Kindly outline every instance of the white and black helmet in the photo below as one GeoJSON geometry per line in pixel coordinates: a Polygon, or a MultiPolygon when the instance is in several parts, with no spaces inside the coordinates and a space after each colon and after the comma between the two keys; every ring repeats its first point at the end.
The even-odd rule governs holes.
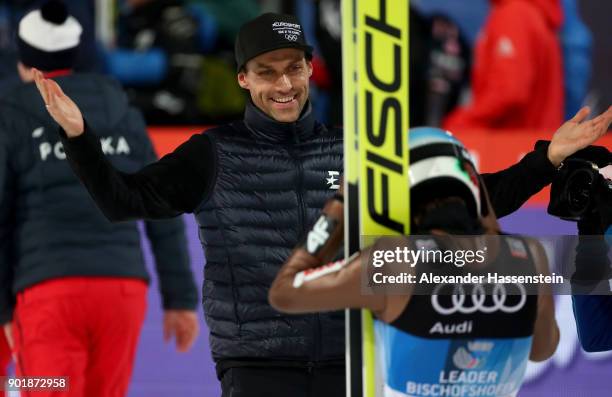
{"type": "Polygon", "coordinates": [[[454,196],[461,197],[465,202],[471,214],[477,218],[487,215],[488,211],[476,165],[471,155],[459,140],[449,132],[438,128],[426,127],[418,127],[409,130],[410,163],[409,174],[411,202],[412,206],[428,202],[433,199],[454,196]],[[466,167],[466,163],[472,166],[466,167]]]}

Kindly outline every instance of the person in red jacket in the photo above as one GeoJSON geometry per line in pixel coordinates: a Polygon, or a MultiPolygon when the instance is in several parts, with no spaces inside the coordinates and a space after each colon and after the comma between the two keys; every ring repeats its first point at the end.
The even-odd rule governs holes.
{"type": "Polygon", "coordinates": [[[467,106],[458,108],[447,117],[443,127],[452,130],[471,128],[513,128],[552,129],[562,123],[564,106],[562,58],[558,32],[563,19],[562,10],[559,0],[490,0],[492,8],[476,45],[472,75],[472,100],[467,106]]]}

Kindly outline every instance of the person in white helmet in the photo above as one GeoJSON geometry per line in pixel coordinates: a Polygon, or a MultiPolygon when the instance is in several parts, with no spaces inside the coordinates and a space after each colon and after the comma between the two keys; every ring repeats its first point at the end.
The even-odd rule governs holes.
{"type": "Polygon", "coordinates": [[[554,305],[549,287],[544,284],[536,287],[519,284],[489,283],[486,277],[455,285],[423,281],[427,274],[452,277],[466,274],[549,275],[547,261],[542,247],[537,241],[517,236],[502,236],[483,184],[463,145],[447,132],[433,128],[417,128],[410,131],[410,174],[411,233],[419,235],[418,239],[385,236],[347,261],[324,264],[336,251],[342,236],[343,214],[342,195],[337,195],[327,203],[321,216],[302,245],[297,247],[278,274],[269,292],[270,304],[280,311],[293,314],[347,308],[367,308],[374,313],[378,347],[382,355],[385,396],[474,395],[496,397],[515,395],[521,385],[528,360],[541,361],[553,355],[559,340],[559,332],[554,316],[554,305]],[[382,254],[404,249],[442,253],[471,251],[483,256],[483,262],[471,264],[460,263],[458,254],[454,263],[445,265],[439,258],[426,261],[422,258],[414,268],[401,263],[396,257],[382,264],[382,254]],[[383,286],[390,276],[408,282],[383,286]],[[450,235],[464,235],[461,239],[450,235]]]}

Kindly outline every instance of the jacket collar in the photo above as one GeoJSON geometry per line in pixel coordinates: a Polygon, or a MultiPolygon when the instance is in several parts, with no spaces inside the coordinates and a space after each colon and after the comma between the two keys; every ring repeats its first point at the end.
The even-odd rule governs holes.
{"type": "Polygon", "coordinates": [[[255,138],[270,142],[287,143],[301,143],[314,135],[315,121],[310,101],[307,102],[298,120],[294,122],[285,123],[274,120],[259,109],[249,100],[246,105],[245,109],[244,120],[246,126],[255,138]]]}

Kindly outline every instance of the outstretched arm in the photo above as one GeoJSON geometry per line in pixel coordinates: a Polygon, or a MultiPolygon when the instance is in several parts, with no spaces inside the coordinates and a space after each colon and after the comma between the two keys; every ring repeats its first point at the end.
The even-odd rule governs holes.
{"type": "Polygon", "coordinates": [[[289,313],[300,313],[335,310],[347,308],[369,308],[373,310],[379,309],[377,300],[380,296],[362,295],[361,286],[361,256],[352,257],[348,262],[344,259],[323,265],[303,248],[297,248],[279,272],[269,292],[269,302],[277,310],[289,313]]]}
{"type": "Polygon", "coordinates": [[[184,212],[191,212],[196,207],[212,188],[216,172],[212,144],[204,134],[195,135],[169,155],[133,174],[128,174],[117,171],[104,156],[98,138],[88,127],[77,105],[64,93],[55,81],[44,78],[40,72],[35,69],[35,82],[50,114],[63,130],[61,138],[68,161],[102,211],[110,220],[115,221],[143,218],[156,219],[176,216],[184,212]]]}
{"type": "Polygon", "coordinates": [[[518,163],[504,170],[495,173],[482,175],[484,181],[490,196],[493,207],[498,217],[502,217],[515,211],[519,208],[531,197],[551,182],[556,170],[564,159],[578,151],[594,143],[607,132],[608,128],[612,122],[612,106],[605,112],[590,120],[586,120],[591,110],[586,107],[580,110],[573,118],[562,125],[554,134],[549,145],[538,146],[535,150],[529,153],[518,163]]]}
{"type": "Polygon", "coordinates": [[[319,219],[308,233],[303,244],[297,247],[278,273],[269,292],[269,302],[277,310],[290,313],[298,313],[333,310],[348,308],[368,308],[376,312],[384,307],[384,295],[363,295],[361,285],[361,255],[357,254],[348,260],[344,260],[328,263],[340,247],[343,235],[343,197],[338,195],[327,202],[319,219]]]}

